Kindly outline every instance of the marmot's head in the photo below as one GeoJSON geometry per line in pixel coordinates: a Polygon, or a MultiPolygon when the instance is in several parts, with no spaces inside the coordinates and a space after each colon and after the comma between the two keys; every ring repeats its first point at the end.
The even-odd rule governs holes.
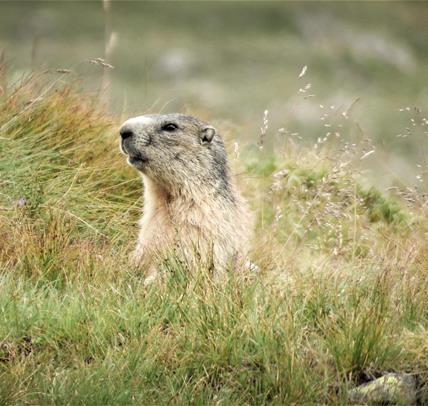
{"type": "Polygon", "coordinates": [[[120,130],[122,152],[128,156],[128,163],[154,181],[169,189],[192,188],[204,187],[214,188],[223,195],[222,189],[229,189],[229,174],[225,149],[222,139],[215,128],[196,118],[180,114],[167,114],[163,115],[145,115],[132,118],[123,123],[120,130]]]}

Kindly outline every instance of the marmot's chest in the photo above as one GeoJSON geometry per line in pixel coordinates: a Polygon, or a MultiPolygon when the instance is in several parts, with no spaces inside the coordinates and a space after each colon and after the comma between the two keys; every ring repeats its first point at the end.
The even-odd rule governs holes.
{"type": "Polygon", "coordinates": [[[219,213],[214,213],[210,208],[202,208],[191,202],[183,204],[166,205],[150,212],[146,212],[143,218],[142,225],[142,234],[147,238],[151,238],[156,236],[156,239],[167,240],[183,240],[218,239],[221,228],[225,225],[225,219],[219,218],[219,213]]]}

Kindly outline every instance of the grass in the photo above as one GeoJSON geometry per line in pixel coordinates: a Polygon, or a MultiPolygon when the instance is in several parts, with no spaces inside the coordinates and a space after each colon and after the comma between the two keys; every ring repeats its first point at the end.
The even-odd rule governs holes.
{"type": "MultiPolygon", "coordinates": [[[[92,96],[68,85],[48,86],[44,77],[31,77],[6,92],[0,99],[0,402],[4,404],[300,404],[346,404],[346,390],[370,377],[389,371],[407,371],[418,376],[421,403],[427,402],[428,360],[427,220],[422,196],[404,190],[391,196],[363,187],[364,180],[348,155],[338,151],[308,149],[295,146],[275,155],[251,145],[241,148],[241,159],[233,161],[240,185],[257,215],[252,258],[261,268],[259,273],[231,274],[221,283],[212,281],[205,270],[190,275],[178,264],[167,266],[165,278],[145,287],[141,272],[128,266],[128,256],[133,247],[141,202],[141,186],[137,175],[125,164],[117,145],[117,119],[99,110],[92,96]]],[[[233,131],[225,138],[235,139],[233,131]]]]}

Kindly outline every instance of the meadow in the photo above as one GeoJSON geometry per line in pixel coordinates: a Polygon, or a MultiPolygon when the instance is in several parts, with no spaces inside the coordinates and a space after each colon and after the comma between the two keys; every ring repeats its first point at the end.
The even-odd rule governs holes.
{"type": "Polygon", "coordinates": [[[146,287],[142,273],[128,265],[128,257],[133,248],[142,201],[142,187],[137,174],[126,164],[118,149],[118,118],[101,107],[97,97],[80,89],[77,83],[64,83],[67,74],[61,71],[31,75],[12,85],[4,86],[0,106],[0,403],[5,404],[258,404],[347,404],[348,389],[389,371],[408,372],[417,377],[420,404],[427,402],[428,363],[427,212],[424,196],[414,188],[395,188],[386,194],[365,185],[361,171],[367,151],[363,145],[321,143],[317,149],[290,141],[275,153],[252,142],[236,143],[238,126],[225,126],[223,133],[230,151],[230,159],[238,182],[257,217],[251,259],[261,267],[259,272],[231,273],[223,284],[216,283],[202,267],[198,274],[190,274],[179,264],[171,264],[164,269],[165,277],[146,287]]]}
{"type": "Polygon", "coordinates": [[[112,2],[109,13],[98,2],[3,2],[0,10],[0,404],[141,405],[167,404],[260,405],[348,404],[350,390],[389,372],[408,373],[416,378],[418,404],[428,404],[428,252],[426,71],[428,50],[425,38],[427,9],[424,2],[317,3],[311,2],[112,2]],[[129,265],[128,257],[134,248],[143,201],[141,180],[118,149],[119,123],[134,114],[185,111],[212,122],[224,137],[233,173],[256,218],[250,258],[260,270],[228,274],[220,284],[203,268],[192,274],[173,260],[165,264],[161,278],[147,287],[142,271],[129,265]],[[107,77],[108,88],[100,91],[107,77]]]}

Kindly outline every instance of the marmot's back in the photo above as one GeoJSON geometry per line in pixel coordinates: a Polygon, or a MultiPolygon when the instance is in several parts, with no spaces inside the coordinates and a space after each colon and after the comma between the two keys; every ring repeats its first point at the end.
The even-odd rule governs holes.
{"type": "Polygon", "coordinates": [[[223,140],[214,127],[194,117],[178,114],[146,115],[129,119],[121,126],[121,149],[128,157],[128,162],[142,173],[145,190],[144,210],[138,244],[134,257],[136,262],[154,271],[157,260],[162,259],[170,250],[178,245],[186,257],[213,255],[214,264],[218,267],[224,268],[230,259],[243,258],[246,254],[246,247],[250,232],[250,223],[248,211],[233,183],[230,174],[223,140]]]}

